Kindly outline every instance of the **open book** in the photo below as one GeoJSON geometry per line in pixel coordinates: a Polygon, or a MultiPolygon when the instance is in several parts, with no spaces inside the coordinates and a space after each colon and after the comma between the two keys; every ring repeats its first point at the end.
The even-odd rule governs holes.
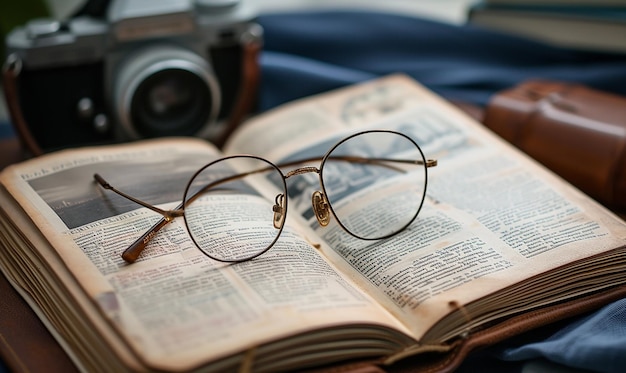
{"type": "MultiPolygon", "coordinates": [[[[62,151],[8,167],[1,173],[0,266],[4,274],[35,310],[79,368],[89,371],[270,371],[303,369],[350,361],[372,360],[386,365],[408,357],[417,363],[442,357],[441,369],[459,362],[451,356],[475,337],[504,326],[501,338],[531,327],[533,318],[556,319],[550,312],[597,306],[624,295],[626,280],[626,223],[500,139],[448,103],[403,75],[395,75],[295,102],[248,120],[230,139],[222,153],[202,140],[177,138],[62,151]],[[428,168],[428,183],[421,211],[407,228],[386,239],[362,241],[345,233],[334,218],[324,228],[312,213],[310,188],[319,188],[318,181],[299,174],[287,180],[289,209],[281,236],[267,252],[244,263],[224,263],[207,258],[192,242],[183,218],[177,218],[152,237],[133,263],[122,260],[121,253],[163,216],[103,189],[92,177],[96,172],[117,188],[162,209],[173,209],[181,202],[187,181],[196,170],[224,154],[250,153],[280,164],[295,158],[320,156],[338,140],[367,129],[393,130],[413,138],[428,159],[438,159],[438,167],[428,168]]],[[[250,227],[258,226],[248,206],[264,199],[271,210],[279,182],[268,177],[250,186],[228,205],[250,227]]],[[[359,188],[360,198],[331,201],[352,208],[377,202],[382,194],[377,184],[359,188]]],[[[389,211],[402,211],[400,203],[386,206],[389,211]]],[[[359,183],[358,177],[350,175],[349,182],[359,183]]],[[[318,160],[304,166],[320,167],[318,160]]]]}

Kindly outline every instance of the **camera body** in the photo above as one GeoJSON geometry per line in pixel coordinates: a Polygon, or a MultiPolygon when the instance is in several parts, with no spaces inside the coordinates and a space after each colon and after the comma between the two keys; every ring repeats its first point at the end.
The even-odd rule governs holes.
{"type": "Polygon", "coordinates": [[[106,10],[106,17],[77,16],[63,22],[45,19],[33,20],[7,34],[7,64],[11,64],[17,72],[15,98],[6,98],[17,102],[29,133],[44,151],[81,145],[102,144],[165,136],[196,136],[213,141],[221,136],[240,96],[249,92],[242,92],[247,45],[261,43],[262,29],[254,20],[254,12],[240,0],[113,0],[106,10]]]}

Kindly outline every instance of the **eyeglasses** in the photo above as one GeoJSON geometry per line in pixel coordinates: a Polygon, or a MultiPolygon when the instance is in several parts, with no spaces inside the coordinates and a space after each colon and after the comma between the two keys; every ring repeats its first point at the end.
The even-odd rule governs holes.
{"type": "Polygon", "coordinates": [[[212,161],[198,170],[187,183],[181,204],[172,210],[164,210],[135,198],[115,189],[98,174],[93,177],[102,187],[164,216],[125,251],[121,258],[130,263],[134,262],[156,233],[176,217],[182,217],[190,237],[199,250],[212,259],[223,262],[241,262],[255,258],[269,250],[277,241],[283,230],[287,211],[287,195],[295,196],[312,189],[311,208],[298,206],[304,218],[316,219],[321,226],[329,225],[332,215],[342,229],[354,237],[364,240],[378,240],[390,237],[404,230],[414,221],[422,207],[426,193],[427,181],[427,168],[438,165],[436,160],[426,160],[418,144],[405,134],[388,130],[371,130],[357,133],[343,139],[331,147],[323,157],[313,156],[295,160],[288,160],[278,165],[254,155],[232,155],[212,161]],[[306,180],[287,188],[286,180],[290,177],[310,173],[318,174],[319,183],[306,180]],[[268,190],[278,189],[273,200],[265,198],[252,186],[259,186],[268,190]],[[303,166],[284,173],[281,168],[322,160],[320,166],[303,166]]]}

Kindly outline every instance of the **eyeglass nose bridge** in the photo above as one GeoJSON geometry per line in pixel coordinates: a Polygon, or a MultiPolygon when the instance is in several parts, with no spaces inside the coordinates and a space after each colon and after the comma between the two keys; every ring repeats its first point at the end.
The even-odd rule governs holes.
{"type": "MultiPolygon", "coordinates": [[[[321,191],[315,191],[312,195],[312,207],[319,224],[322,226],[326,226],[330,223],[331,215],[330,206],[326,197],[321,191]]],[[[320,174],[320,169],[316,167],[312,166],[306,166],[290,171],[284,175],[286,179],[292,176],[299,175],[307,173],[315,173],[320,174]]]]}

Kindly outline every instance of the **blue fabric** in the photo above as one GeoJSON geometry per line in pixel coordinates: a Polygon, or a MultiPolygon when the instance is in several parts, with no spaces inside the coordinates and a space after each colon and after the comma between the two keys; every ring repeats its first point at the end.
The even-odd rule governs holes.
{"type": "Polygon", "coordinates": [[[533,372],[537,373],[558,371],[562,373],[569,372],[592,372],[613,373],[626,372],[626,298],[607,305],[596,311],[586,315],[560,321],[509,339],[499,344],[471,354],[461,366],[457,373],[481,372],[486,373],[513,372],[533,372]]]}
{"type": "Polygon", "coordinates": [[[504,349],[500,355],[503,360],[518,361],[539,358],[544,358],[554,362],[568,366],[597,372],[616,373],[624,372],[626,368],[626,298],[609,305],[586,317],[580,318],[562,328],[544,340],[540,340],[517,347],[504,349]]]}
{"type": "Polygon", "coordinates": [[[287,101],[396,72],[404,72],[439,94],[449,99],[484,105],[494,93],[530,78],[545,78],[577,82],[626,96],[626,56],[567,50],[470,26],[460,26],[399,15],[350,11],[319,11],[313,12],[268,14],[260,16],[259,20],[265,31],[265,44],[261,59],[262,76],[260,109],[265,110],[287,101]]]}

